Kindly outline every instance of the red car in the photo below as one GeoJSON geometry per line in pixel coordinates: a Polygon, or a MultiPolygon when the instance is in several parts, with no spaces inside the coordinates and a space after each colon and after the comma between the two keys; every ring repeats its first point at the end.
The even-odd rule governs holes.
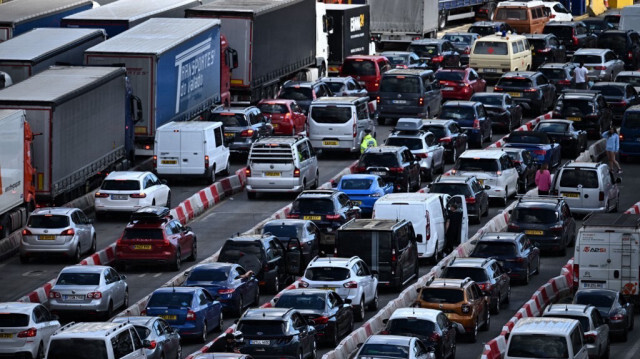
{"type": "Polygon", "coordinates": [[[180,270],[183,259],[195,261],[197,256],[197,239],[190,227],[185,227],[171,216],[168,207],[149,206],[140,209],[132,214],[130,222],[126,227],[120,239],[116,240],[115,257],[116,266],[120,271],[125,269],[126,265],[149,264],[167,264],[171,270],[180,270]]]}
{"type": "Polygon", "coordinates": [[[391,64],[386,57],[374,55],[375,56],[363,55],[356,55],[345,58],[340,70],[340,77],[352,76],[360,85],[365,87],[371,99],[375,99],[379,90],[380,81],[384,73],[392,68],[391,64]]]}
{"type": "Polygon", "coordinates": [[[285,99],[263,99],[258,103],[258,107],[263,114],[271,120],[274,135],[290,135],[294,136],[298,133],[306,131],[306,126],[307,118],[302,109],[296,102],[295,100],[285,99]]]}
{"type": "Polygon", "coordinates": [[[486,88],[486,81],[481,78],[476,71],[468,67],[466,68],[443,68],[438,70],[435,74],[436,79],[440,81],[442,96],[444,100],[461,100],[468,101],[474,93],[480,92],[484,92],[486,88]]]}

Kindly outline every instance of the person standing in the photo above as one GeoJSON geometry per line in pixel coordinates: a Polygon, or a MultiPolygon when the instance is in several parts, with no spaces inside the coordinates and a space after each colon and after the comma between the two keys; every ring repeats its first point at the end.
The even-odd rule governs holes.
{"type": "Polygon", "coordinates": [[[536,173],[535,179],[535,183],[538,188],[538,195],[542,196],[543,195],[549,195],[550,188],[551,184],[551,177],[550,173],[548,169],[548,163],[543,163],[540,169],[536,173]]]}
{"type": "Polygon", "coordinates": [[[622,174],[622,170],[620,165],[616,159],[617,154],[619,151],[619,136],[615,128],[612,126],[610,129],[602,133],[602,137],[606,140],[606,152],[609,164],[610,170],[615,171],[619,174],[622,174]]]}
{"type": "Polygon", "coordinates": [[[377,142],[375,138],[371,135],[371,129],[366,129],[365,132],[365,136],[362,140],[360,148],[361,152],[361,154],[365,152],[367,148],[371,147],[375,147],[377,146],[377,142]]]}
{"type": "Polygon", "coordinates": [[[584,67],[584,63],[582,61],[579,63],[579,67],[574,69],[575,85],[576,89],[581,89],[585,90],[588,89],[588,72],[587,68],[584,67]]]}
{"type": "Polygon", "coordinates": [[[445,225],[445,241],[444,252],[449,253],[456,249],[461,242],[461,232],[463,215],[461,210],[459,210],[457,203],[451,203],[448,209],[448,216],[445,225]]]}

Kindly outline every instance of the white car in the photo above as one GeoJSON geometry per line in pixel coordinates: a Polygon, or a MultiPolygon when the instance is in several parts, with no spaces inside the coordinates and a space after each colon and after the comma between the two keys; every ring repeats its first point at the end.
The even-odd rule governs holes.
{"type": "Polygon", "coordinates": [[[502,200],[505,206],[509,197],[516,195],[518,190],[518,181],[519,175],[511,160],[509,158],[506,152],[498,149],[494,150],[468,150],[461,154],[454,166],[451,172],[452,175],[460,175],[464,176],[475,175],[481,186],[490,186],[486,191],[490,198],[497,198],[502,200]]]}
{"type": "Polygon", "coordinates": [[[373,335],[366,340],[360,347],[355,357],[357,359],[381,358],[416,359],[432,359],[436,357],[419,338],[407,336],[389,335],[373,335]]]}
{"type": "Polygon", "coordinates": [[[154,174],[150,172],[130,171],[116,171],[110,173],[104,180],[100,188],[95,195],[95,207],[96,217],[108,212],[134,212],[141,208],[149,206],[163,206],[171,208],[171,194],[170,189],[166,184],[166,180],[161,180],[154,174]]]}
{"type": "Polygon", "coordinates": [[[317,257],[312,260],[307,267],[300,283],[300,287],[305,288],[317,288],[334,290],[344,301],[349,300],[354,308],[354,315],[356,320],[363,320],[365,315],[365,308],[374,311],[378,311],[378,294],[377,290],[378,280],[376,271],[371,271],[366,263],[360,257],[355,256],[350,258],[322,257],[317,257]]]}
{"type": "Polygon", "coordinates": [[[43,358],[49,344],[49,339],[58,328],[60,328],[60,324],[56,316],[52,315],[43,305],[36,303],[7,302],[5,303],[0,303],[0,356],[5,356],[33,358],[43,358]]]}
{"type": "Polygon", "coordinates": [[[557,2],[546,2],[545,0],[544,5],[549,14],[550,21],[574,21],[573,16],[570,11],[565,8],[561,3],[557,2]]]}

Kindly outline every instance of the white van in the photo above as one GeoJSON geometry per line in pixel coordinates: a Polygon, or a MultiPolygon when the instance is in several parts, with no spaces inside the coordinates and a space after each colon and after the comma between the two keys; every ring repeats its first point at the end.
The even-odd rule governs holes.
{"type": "Polygon", "coordinates": [[[624,295],[627,300],[637,303],[640,298],[640,291],[638,285],[640,281],[638,269],[640,265],[640,217],[636,214],[616,214],[594,213],[586,218],[578,232],[575,247],[573,271],[574,271],[574,283],[577,279],[579,289],[588,288],[601,288],[619,291],[624,295]]]}
{"type": "Polygon", "coordinates": [[[158,128],[156,132],[154,151],[154,171],[158,177],[167,178],[171,177],[182,178],[190,176],[206,178],[210,184],[214,182],[217,173],[229,175],[229,149],[225,146],[222,122],[200,122],[190,121],[188,122],[170,122],[158,128]]]}
{"type": "Polygon", "coordinates": [[[456,203],[463,216],[460,244],[468,240],[468,217],[466,203],[464,196],[451,196],[447,194],[425,193],[393,193],[385,195],[376,201],[374,205],[372,219],[411,220],[417,240],[418,256],[422,258],[428,258],[437,263],[442,256],[445,245],[445,224],[448,213],[447,209],[451,203],[456,203]]]}
{"type": "Polygon", "coordinates": [[[575,319],[543,317],[525,318],[519,320],[511,331],[507,345],[507,350],[503,359],[544,358],[588,359],[588,351],[583,339],[583,332],[579,321],[575,319]]]}
{"type": "Polygon", "coordinates": [[[632,30],[640,32],[640,5],[630,5],[622,8],[620,20],[619,25],[619,30],[632,30]]]}

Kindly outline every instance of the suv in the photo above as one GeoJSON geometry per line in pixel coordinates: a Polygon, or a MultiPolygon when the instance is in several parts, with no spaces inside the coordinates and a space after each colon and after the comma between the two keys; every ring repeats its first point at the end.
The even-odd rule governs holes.
{"type": "Polygon", "coordinates": [[[146,359],[145,348],[150,348],[155,344],[148,341],[141,340],[133,324],[127,323],[97,322],[84,322],[78,323],[72,322],[60,328],[51,336],[46,356],[49,359],[67,359],[71,353],[82,353],[83,358],[117,359],[121,358],[132,359],[146,359]]]}
{"type": "MultiPolygon", "coordinates": [[[[571,58],[576,50],[583,48],[595,48],[598,40],[598,36],[589,31],[586,25],[580,21],[553,21],[546,24],[543,30],[543,34],[552,34],[556,36],[559,41],[566,49],[567,58],[571,58]]],[[[552,61],[555,62],[565,62],[563,61],[552,61]]]]}
{"type": "Polygon", "coordinates": [[[508,92],[511,96],[514,102],[521,105],[525,109],[537,114],[542,114],[552,107],[554,103],[556,95],[556,90],[554,85],[540,72],[524,71],[518,72],[509,72],[503,75],[498,81],[494,88],[494,92],[508,92]]]}
{"type": "Polygon", "coordinates": [[[277,99],[284,99],[295,100],[305,113],[308,113],[311,102],[321,97],[332,97],[333,93],[327,84],[321,81],[312,82],[302,81],[290,81],[285,82],[277,95],[277,99]]]}
{"type": "Polygon", "coordinates": [[[509,304],[511,291],[509,275],[502,267],[497,260],[490,258],[463,258],[457,257],[450,261],[443,269],[439,277],[449,279],[463,279],[469,277],[476,283],[486,296],[490,298],[492,314],[499,314],[501,304],[509,304]]]}
{"type": "Polygon", "coordinates": [[[408,117],[429,118],[440,112],[442,98],[442,94],[439,83],[435,79],[434,73],[430,70],[412,69],[395,69],[385,73],[381,80],[379,93],[376,99],[378,104],[378,120],[379,124],[384,124],[387,118],[394,119],[402,117],[408,117]]]}
{"type": "Polygon", "coordinates": [[[115,259],[116,267],[123,270],[128,264],[164,263],[168,265],[171,270],[180,270],[183,259],[195,261],[197,257],[197,239],[190,227],[184,226],[170,215],[170,210],[165,207],[150,207],[143,208],[132,214],[131,219],[120,238],[116,241],[115,252],[115,259]]]}
{"type": "Polygon", "coordinates": [[[536,70],[541,65],[548,62],[556,62],[563,63],[566,59],[566,50],[565,45],[562,44],[554,34],[526,34],[525,36],[532,47],[532,62],[531,69],[536,70]]]}
{"type": "Polygon", "coordinates": [[[575,85],[574,72],[577,64],[571,63],[544,63],[538,67],[537,71],[543,74],[548,80],[551,83],[556,87],[556,94],[560,94],[564,89],[569,89],[575,85]]]}
{"type": "Polygon", "coordinates": [[[221,121],[224,127],[225,142],[232,154],[248,154],[252,144],[260,138],[273,135],[273,127],[266,116],[264,116],[257,106],[224,108],[220,106],[211,111],[205,119],[207,121],[221,121]]]}
{"type": "Polygon", "coordinates": [[[482,103],[474,101],[447,101],[443,106],[438,119],[455,120],[461,128],[466,131],[469,143],[476,147],[480,148],[485,141],[491,141],[493,133],[491,121],[482,103]]]}
{"type": "Polygon", "coordinates": [[[258,192],[300,192],[306,189],[319,187],[319,168],[316,153],[307,137],[269,137],[258,140],[253,144],[249,153],[245,171],[247,179],[246,188],[248,199],[255,199],[258,192]]]}
{"type": "Polygon", "coordinates": [[[640,65],[640,35],[638,32],[631,30],[607,30],[598,35],[597,48],[610,49],[614,51],[618,58],[624,61],[626,70],[637,70],[640,65]]]}
{"type": "Polygon", "coordinates": [[[421,308],[436,309],[443,311],[448,319],[454,322],[461,324],[466,332],[470,337],[471,341],[475,342],[478,334],[478,330],[489,330],[490,324],[490,299],[484,294],[480,288],[471,278],[459,279],[440,279],[432,279],[428,285],[417,289],[418,295],[417,294],[416,306],[421,308]]]}
{"type": "Polygon", "coordinates": [[[563,197],[573,213],[582,214],[586,214],[592,212],[615,212],[618,210],[620,195],[617,184],[621,182],[620,177],[615,179],[608,165],[603,163],[577,162],[572,161],[559,168],[554,177],[551,188],[551,193],[563,197]]]}
{"type": "Polygon", "coordinates": [[[478,179],[471,174],[470,176],[441,176],[428,186],[428,193],[441,193],[448,194],[452,196],[459,195],[464,195],[466,201],[467,211],[470,217],[474,217],[476,223],[480,223],[482,216],[487,216],[489,209],[489,197],[484,186],[481,185],[478,179]]]}
{"type": "Polygon", "coordinates": [[[592,91],[600,91],[603,95],[607,103],[612,110],[613,120],[616,124],[620,124],[621,121],[625,112],[629,107],[640,104],[640,99],[637,92],[634,87],[630,84],[619,82],[599,82],[594,84],[591,88],[592,91]]]}
{"type": "Polygon", "coordinates": [[[293,219],[275,219],[266,222],[262,227],[262,233],[275,235],[286,247],[298,245],[296,239],[298,240],[302,252],[301,274],[308,263],[319,254],[319,244],[321,236],[320,229],[311,220],[293,219]]]}
{"type": "Polygon", "coordinates": [[[476,21],[468,28],[467,32],[471,33],[475,33],[481,36],[495,35],[498,32],[502,33],[502,32],[506,33],[510,32],[514,34],[516,33],[514,29],[508,24],[504,22],[500,21],[476,21]]]}
{"type": "Polygon", "coordinates": [[[460,63],[464,66],[468,65],[469,61],[469,54],[474,42],[481,36],[477,33],[467,32],[446,32],[442,37],[442,38],[451,42],[452,44],[460,54],[460,63]]]}
{"type": "Polygon", "coordinates": [[[436,39],[422,38],[424,39],[415,40],[410,43],[408,50],[414,52],[422,59],[424,59],[426,65],[430,68],[436,70],[440,68],[449,66],[458,67],[460,66],[460,54],[454,45],[449,40],[443,39],[436,39]]]}
{"type": "Polygon", "coordinates": [[[370,147],[362,154],[354,170],[354,173],[368,173],[378,175],[386,182],[390,182],[394,183],[394,192],[399,192],[418,191],[421,187],[421,168],[419,162],[408,148],[404,146],[382,146],[378,147],[370,147]]]}
{"type": "Polygon", "coordinates": [[[361,86],[365,87],[368,92],[370,99],[375,99],[379,90],[380,82],[383,74],[393,67],[385,56],[354,55],[346,58],[345,59],[340,69],[340,77],[350,76],[354,78],[361,86]]]}
{"type": "Polygon", "coordinates": [[[573,319],[557,318],[523,318],[517,321],[510,333],[504,358],[508,359],[544,357],[549,358],[588,359],[588,354],[587,348],[583,342],[583,338],[584,334],[579,321],[573,319]]]}
{"type": "Polygon", "coordinates": [[[584,337],[589,354],[589,357],[596,358],[605,358],[609,357],[610,345],[610,341],[609,337],[610,333],[609,327],[596,308],[592,305],[576,304],[551,304],[543,312],[542,317],[549,317],[575,319],[579,321],[584,333],[584,337]]]}
{"type": "Polygon", "coordinates": [[[368,310],[374,311],[378,311],[378,292],[377,288],[378,284],[377,271],[368,269],[370,268],[363,260],[356,256],[350,258],[330,257],[317,257],[308,265],[304,275],[301,280],[299,286],[303,288],[321,288],[334,290],[341,298],[349,303],[354,303],[354,316],[356,320],[360,321],[364,320],[365,312],[365,305],[368,310]]]}
{"type": "Polygon", "coordinates": [[[624,70],[625,65],[612,50],[607,49],[585,48],[581,48],[575,52],[571,62],[577,65],[584,62],[584,66],[588,69],[588,79],[595,82],[602,81],[610,81],[614,79],[618,73],[624,70]]]}
{"type": "Polygon", "coordinates": [[[590,137],[595,138],[600,138],[602,132],[611,127],[613,119],[613,114],[604,97],[600,92],[572,90],[565,90],[557,99],[551,118],[565,119],[573,121],[573,127],[578,130],[585,130],[590,137]]]}
{"type": "Polygon", "coordinates": [[[50,337],[60,326],[58,319],[55,315],[50,314],[49,310],[41,304],[37,303],[5,302],[7,303],[0,303],[0,330],[3,339],[8,338],[10,340],[4,340],[0,346],[0,357],[9,356],[40,359],[44,357],[49,344],[50,337]]]}
{"type": "Polygon", "coordinates": [[[537,247],[533,246],[527,237],[521,233],[490,232],[482,234],[470,254],[471,257],[490,258],[498,260],[501,265],[508,272],[510,279],[520,279],[525,285],[529,285],[531,273],[540,274],[540,251],[537,247]]]}
{"type": "Polygon", "coordinates": [[[422,120],[423,125],[421,130],[433,133],[436,139],[444,148],[446,161],[452,163],[459,157],[459,155],[468,149],[468,137],[465,130],[462,130],[456,121],[452,120],[422,120]]]}
{"type": "Polygon", "coordinates": [[[479,181],[481,186],[484,186],[490,198],[499,198],[505,206],[509,197],[516,194],[518,190],[519,175],[508,155],[504,152],[499,150],[468,150],[461,155],[456,162],[452,170],[452,175],[465,176],[472,175],[476,176],[479,181]]]}

